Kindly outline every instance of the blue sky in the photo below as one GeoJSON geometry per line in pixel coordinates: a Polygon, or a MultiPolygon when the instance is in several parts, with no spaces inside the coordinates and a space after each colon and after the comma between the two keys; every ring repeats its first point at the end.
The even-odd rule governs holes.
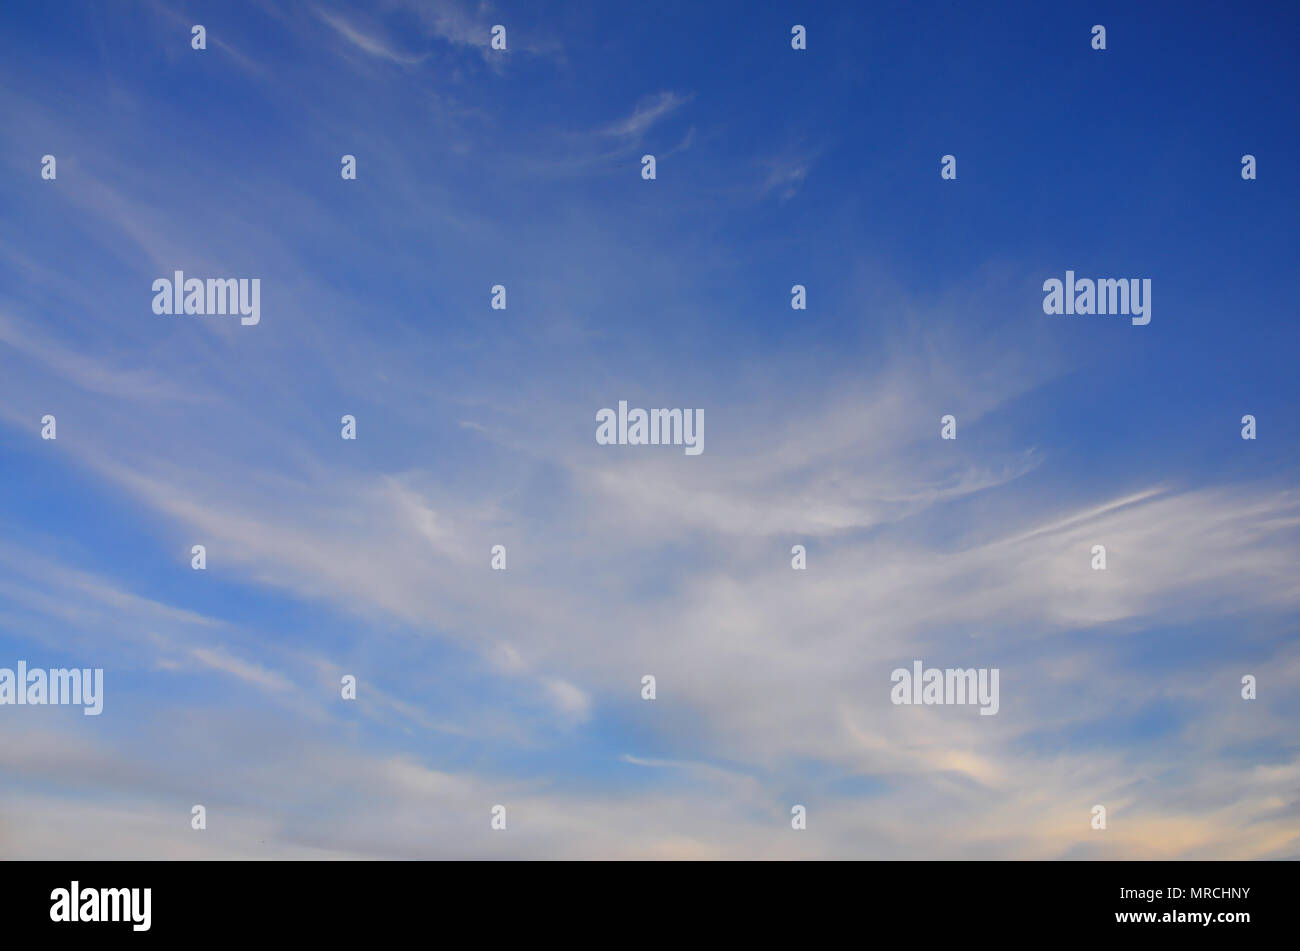
{"type": "Polygon", "coordinates": [[[1300,703],[1295,289],[1297,14],[1293,6],[1074,4],[618,4],[322,3],[9,4],[0,16],[0,162],[0,665],[104,667],[105,711],[0,706],[0,854],[9,857],[1297,857],[1300,703]],[[261,322],[152,314],[152,282],[174,272],[262,280],[261,322]],[[1001,669],[1001,711],[891,705],[889,672],[911,664],[1001,669]],[[595,411],[618,404],[705,409],[705,451],[595,444],[595,411]],[[1078,276],[1152,279],[1152,322],[1043,314],[1043,280],[1078,276]],[[207,545],[208,570],[190,570],[190,545],[207,545]],[[807,831],[789,829],[793,803],[808,806],[807,831]],[[507,52],[486,48],[496,23],[507,26],[507,52]],[[958,440],[939,439],[939,417],[956,415],[958,440]],[[1090,570],[1092,545],[1107,545],[1108,571],[1090,570]],[[506,833],[488,828],[495,803],[508,806],[506,833]],[[342,674],[359,678],[356,702],[339,698],[342,674]],[[807,285],[808,310],[790,310],[793,283],[807,285]],[[640,700],[641,675],[657,676],[658,700],[640,700]],[[1259,699],[1240,699],[1242,675],[1259,677],[1259,699]],[[208,829],[189,829],[192,804],[208,807],[208,829]],[[357,441],[338,438],[343,413],[356,415],[357,441]],[[940,180],[941,155],[956,155],[958,180],[940,180]],[[508,570],[489,569],[492,545],[507,546],[508,570]],[[1093,804],[1108,806],[1107,830],[1088,827],[1093,804]],[[808,570],[790,570],[793,544],[808,547],[808,570]],[[1258,181],[1240,179],[1244,153],[1258,157],[1258,181]],[[794,23],[808,27],[808,50],[789,48],[794,23]],[[357,156],[357,180],[340,179],[341,155],[357,156]],[[508,309],[488,307],[495,283],[507,285],[508,309]],[[58,440],[39,438],[44,414],[57,416],[58,440]],[[1258,418],[1258,440],[1239,438],[1245,413],[1258,418]],[[207,27],[207,50],[190,49],[193,23],[207,27]],[[42,155],[57,156],[57,180],[41,180],[42,155]],[[644,153],[657,156],[657,180],[640,179],[644,153]],[[1107,50],[1088,44],[1095,23],[1107,26],[1107,50]]]}

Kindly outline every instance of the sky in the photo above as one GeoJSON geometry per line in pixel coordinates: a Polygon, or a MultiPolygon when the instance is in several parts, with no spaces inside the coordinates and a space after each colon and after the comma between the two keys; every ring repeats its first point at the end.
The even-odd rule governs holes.
{"type": "Polygon", "coordinates": [[[0,27],[0,668],[103,668],[103,708],[0,705],[0,858],[1033,859],[1300,858],[1300,424],[1296,415],[1297,11],[1293,4],[955,3],[474,3],[463,0],[6,3],[0,27]],[[179,270],[190,277],[259,279],[261,320],[154,314],[152,283],[179,270]],[[704,450],[596,443],[596,411],[627,404],[704,410],[704,450]],[[1045,315],[1043,282],[1077,276],[1151,280],[1151,319],[1045,315]],[[892,670],[925,666],[1000,670],[1000,709],[891,703],[892,670]]]}

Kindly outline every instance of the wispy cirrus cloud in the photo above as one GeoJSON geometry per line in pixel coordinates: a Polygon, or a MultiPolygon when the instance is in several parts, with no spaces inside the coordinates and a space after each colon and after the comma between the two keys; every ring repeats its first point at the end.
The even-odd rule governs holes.
{"type": "Polygon", "coordinates": [[[403,66],[411,66],[418,65],[427,59],[427,55],[417,56],[403,53],[395,48],[388,42],[374,35],[359,30],[341,15],[315,6],[312,10],[316,17],[329,26],[343,39],[353,47],[371,56],[403,66]]]}
{"type": "Polygon", "coordinates": [[[650,129],[662,120],[675,113],[694,97],[688,95],[684,95],[671,91],[662,91],[654,95],[643,98],[636,106],[632,113],[611,123],[600,130],[603,135],[638,143],[650,129]]]}

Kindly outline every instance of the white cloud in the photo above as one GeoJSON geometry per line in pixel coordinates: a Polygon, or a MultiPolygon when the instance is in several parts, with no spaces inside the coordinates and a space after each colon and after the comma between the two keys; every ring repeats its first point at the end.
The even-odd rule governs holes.
{"type": "Polygon", "coordinates": [[[357,29],[341,16],[316,7],[313,11],[317,17],[330,26],[340,36],[353,46],[372,56],[405,66],[418,65],[428,57],[408,55],[400,52],[384,41],[357,29]]]}
{"type": "Polygon", "coordinates": [[[602,131],[605,135],[635,141],[639,140],[657,123],[675,112],[691,98],[671,91],[662,91],[657,94],[642,99],[631,114],[605,127],[602,131]]]}

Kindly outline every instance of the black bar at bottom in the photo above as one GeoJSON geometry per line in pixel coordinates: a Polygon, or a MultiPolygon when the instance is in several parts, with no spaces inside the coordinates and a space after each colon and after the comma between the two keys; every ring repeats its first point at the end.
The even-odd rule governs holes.
{"type": "Polygon", "coordinates": [[[1076,936],[1228,942],[1259,939],[1267,934],[1294,934],[1296,864],[1288,862],[778,862],[759,863],[211,862],[58,862],[0,862],[0,901],[6,938],[148,940],[186,938],[284,938],[299,946],[310,939],[410,939],[412,928],[424,940],[451,942],[518,934],[536,940],[576,938],[639,942],[673,942],[715,935],[730,945],[754,935],[765,941],[841,935],[851,940],[989,939],[1076,936]]]}

